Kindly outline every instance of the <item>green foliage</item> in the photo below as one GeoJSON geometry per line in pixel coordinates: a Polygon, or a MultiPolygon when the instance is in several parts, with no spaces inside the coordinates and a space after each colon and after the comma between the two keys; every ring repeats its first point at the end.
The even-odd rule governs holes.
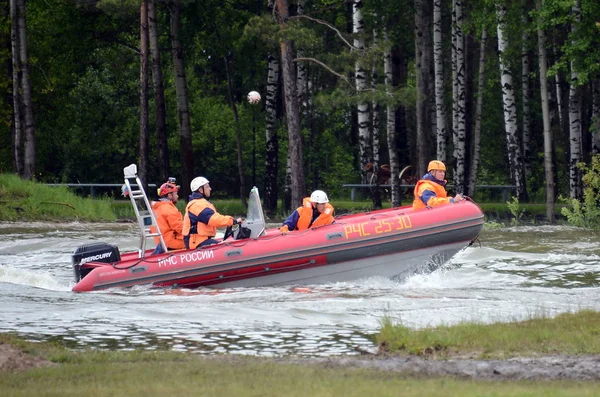
{"type": "Polygon", "coordinates": [[[570,224],[577,226],[596,229],[600,228],[600,155],[596,155],[592,157],[591,164],[579,163],[578,166],[582,171],[583,175],[582,180],[584,184],[583,200],[574,199],[565,199],[569,207],[563,208],[562,213],[567,219],[570,224]]]}
{"type": "Polygon", "coordinates": [[[526,210],[520,207],[518,198],[513,196],[511,201],[506,202],[508,208],[512,215],[511,224],[515,226],[519,224],[526,210]]]}

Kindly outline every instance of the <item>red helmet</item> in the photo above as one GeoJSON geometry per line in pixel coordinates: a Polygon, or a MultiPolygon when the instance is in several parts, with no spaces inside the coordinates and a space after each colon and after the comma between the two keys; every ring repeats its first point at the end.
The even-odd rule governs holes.
{"type": "Polygon", "coordinates": [[[162,184],[158,190],[158,195],[161,196],[161,197],[173,192],[177,192],[179,190],[179,186],[175,185],[176,184],[169,182],[165,182],[167,183],[162,184]]]}

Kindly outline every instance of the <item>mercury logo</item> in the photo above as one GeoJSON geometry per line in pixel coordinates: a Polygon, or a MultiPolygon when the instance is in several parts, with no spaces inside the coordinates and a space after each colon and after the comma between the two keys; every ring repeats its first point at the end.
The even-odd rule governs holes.
{"type": "Polygon", "coordinates": [[[82,264],[93,261],[97,261],[101,259],[110,258],[112,254],[112,252],[105,252],[107,253],[98,254],[93,256],[82,258],[81,262],[80,263],[82,264]]]}

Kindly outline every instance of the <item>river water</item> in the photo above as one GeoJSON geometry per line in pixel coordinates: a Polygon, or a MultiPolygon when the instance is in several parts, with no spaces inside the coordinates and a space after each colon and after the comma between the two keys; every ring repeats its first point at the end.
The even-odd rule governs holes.
{"type": "Polygon", "coordinates": [[[267,356],[289,355],[314,356],[352,355],[378,350],[368,337],[377,332],[384,317],[413,328],[453,324],[466,321],[484,322],[515,321],[541,315],[553,316],[560,313],[588,308],[600,311],[600,233],[563,226],[529,226],[484,230],[477,244],[459,253],[441,268],[429,274],[417,274],[401,281],[373,278],[347,283],[311,286],[225,289],[168,290],[139,287],[78,294],[71,292],[73,281],[71,254],[76,247],[93,242],[105,242],[119,246],[121,252],[134,250],[139,240],[135,226],[130,224],[38,224],[0,223],[0,332],[15,332],[30,340],[58,340],[70,347],[124,350],[139,348],[197,352],[201,354],[228,353],[267,356]]]}

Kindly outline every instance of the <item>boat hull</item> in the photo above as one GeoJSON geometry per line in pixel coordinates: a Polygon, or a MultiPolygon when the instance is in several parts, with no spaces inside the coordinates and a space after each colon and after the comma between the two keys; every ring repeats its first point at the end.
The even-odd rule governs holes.
{"type": "Polygon", "coordinates": [[[317,284],[353,280],[375,276],[390,278],[402,278],[421,271],[429,271],[443,264],[477,237],[483,226],[483,213],[475,203],[469,201],[418,211],[406,207],[338,217],[333,225],[283,234],[276,229],[268,230],[265,235],[252,239],[227,241],[199,250],[183,250],[152,256],[148,251],[142,259],[137,253],[122,254],[119,261],[106,263],[90,261],[80,266],[85,274],[72,289],[78,292],[146,284],[162,287],[178,287],[195,288],[201,286],[226,287],[243,287],[294,284],[317,284]]]}

